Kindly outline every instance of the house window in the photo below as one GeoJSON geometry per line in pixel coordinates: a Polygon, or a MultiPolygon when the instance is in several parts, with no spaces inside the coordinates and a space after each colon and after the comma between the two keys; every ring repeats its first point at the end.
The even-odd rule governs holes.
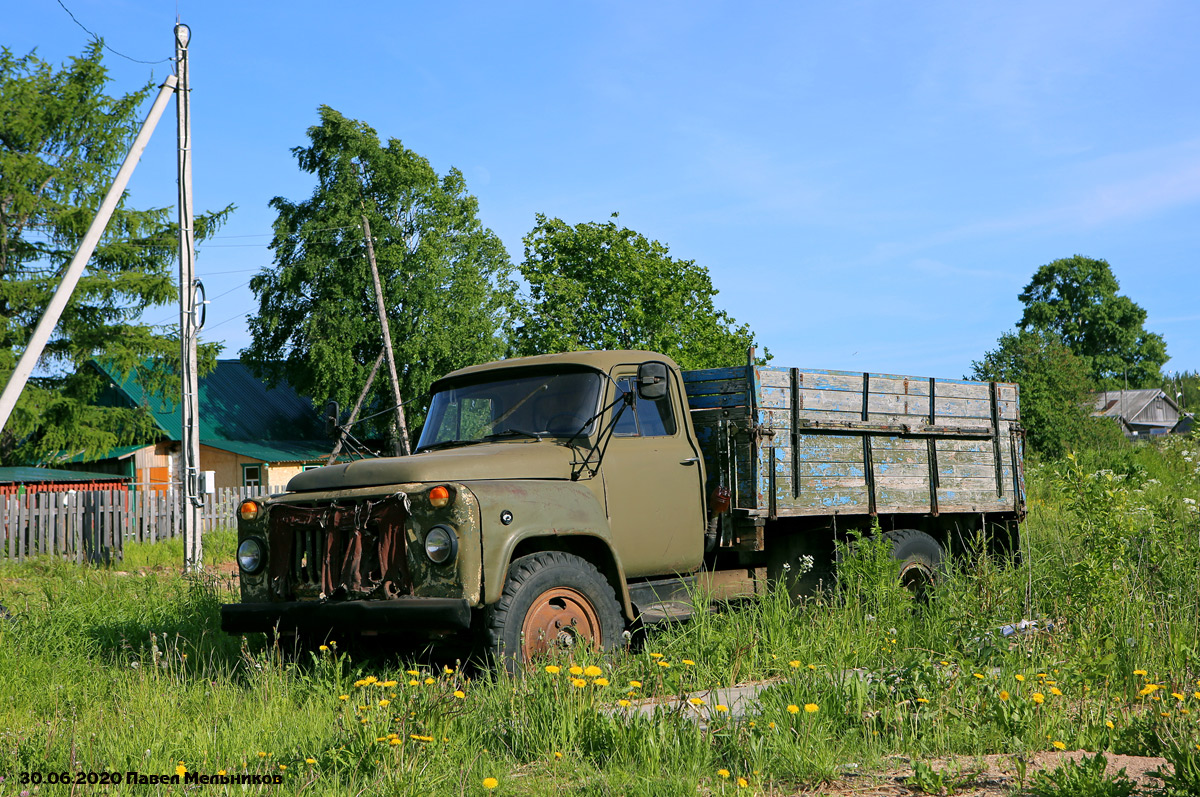
{"type": "Polygon", "coordinates": [[[325,466],[323,464],[315,463],[309,463],[302,466],[303,471],[318,469],[325,466]]]}
{"type": "Polygon", "coordinates": [[[242,483],[244,487],[258,488],[262,486],[263,467],[257,463],[253,465],[243,465],[243,478],[242,483]]]}

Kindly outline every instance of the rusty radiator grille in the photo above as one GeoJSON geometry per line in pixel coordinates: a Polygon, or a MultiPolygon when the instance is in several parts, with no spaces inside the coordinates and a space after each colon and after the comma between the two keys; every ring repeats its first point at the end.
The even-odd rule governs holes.
{"type": "Polygon", "coordinates": [[[283,505],[272,508],[268,528],[270,590],[277,600],[392,598],[412,591],[407,567],[404,527],[408,514],[403,501],[390,497],[375,502],[367,501],[346,506],[335,504],[308,506],[283,505]]]}
{"type": "Polygon", "coordinates": [[[323,580],[323,571],[325,544],[325,533],[319,526],[296,529],[289,573],[289,579],[294,586],[297,597],[320,597],[323,580]]]}

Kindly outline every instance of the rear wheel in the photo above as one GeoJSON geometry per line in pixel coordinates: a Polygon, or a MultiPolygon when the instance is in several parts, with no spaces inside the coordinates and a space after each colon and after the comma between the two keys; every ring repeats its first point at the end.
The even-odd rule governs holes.
{"type": "Polygon", "coordinates": [[[487,648],[512,671],[537,659],[575,650],[603,651],[615,647],[622,636],[624,621],[612,587],[593,565],[576,555],[551,551],[522,557],[511,564],[500,600],[486,610],[484,632],[487,648]]]}
{"type": "Polygon", "coordinates": [[[944,550],[937,540],[928,534],[918,530],[907,529],[886,532],[884,536],[892,542],[893,556],[898,566],[898,575],[900,583],[918,599],[924,599],[941,572],[944,550]]]}

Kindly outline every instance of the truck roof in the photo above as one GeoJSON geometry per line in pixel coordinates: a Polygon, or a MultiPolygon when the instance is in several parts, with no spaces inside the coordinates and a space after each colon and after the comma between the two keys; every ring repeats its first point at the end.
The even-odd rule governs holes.
{"type": "Polygon", "coordinates": [[[502,369],[571,365],[597,369],[607,373],[612,367],[622,364],[635,364],[650,360],[664,362],[674,370],[678,370],[678,366],[670,357],[656,352],[640,350],[585,350],[570,352],[514,358],[465,367],[451,372],[435,382],[431,389],[436,389],[441,382],[475,374],[502,369]]]}

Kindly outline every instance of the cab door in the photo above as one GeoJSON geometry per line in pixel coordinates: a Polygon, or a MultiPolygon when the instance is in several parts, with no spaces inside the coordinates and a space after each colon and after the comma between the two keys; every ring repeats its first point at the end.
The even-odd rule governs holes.
{"type": "MultiPolygon", "coordinates": [[[[671,385],[666,396],[656,401],[637,398],[634,407],[616,404],[608,420],[617,419],[604,456],[602,468],[607,510],[614,539],[626,577],[693,572],[702,563],[704,542],[703,461],[696,443],[689,436],[690,425],[680,402],[681,390],[676,372],[671,371],[671,385]]],[[[636,365],[616,367],[612,372],[617,396],[636,390],[636,365]]]]}

